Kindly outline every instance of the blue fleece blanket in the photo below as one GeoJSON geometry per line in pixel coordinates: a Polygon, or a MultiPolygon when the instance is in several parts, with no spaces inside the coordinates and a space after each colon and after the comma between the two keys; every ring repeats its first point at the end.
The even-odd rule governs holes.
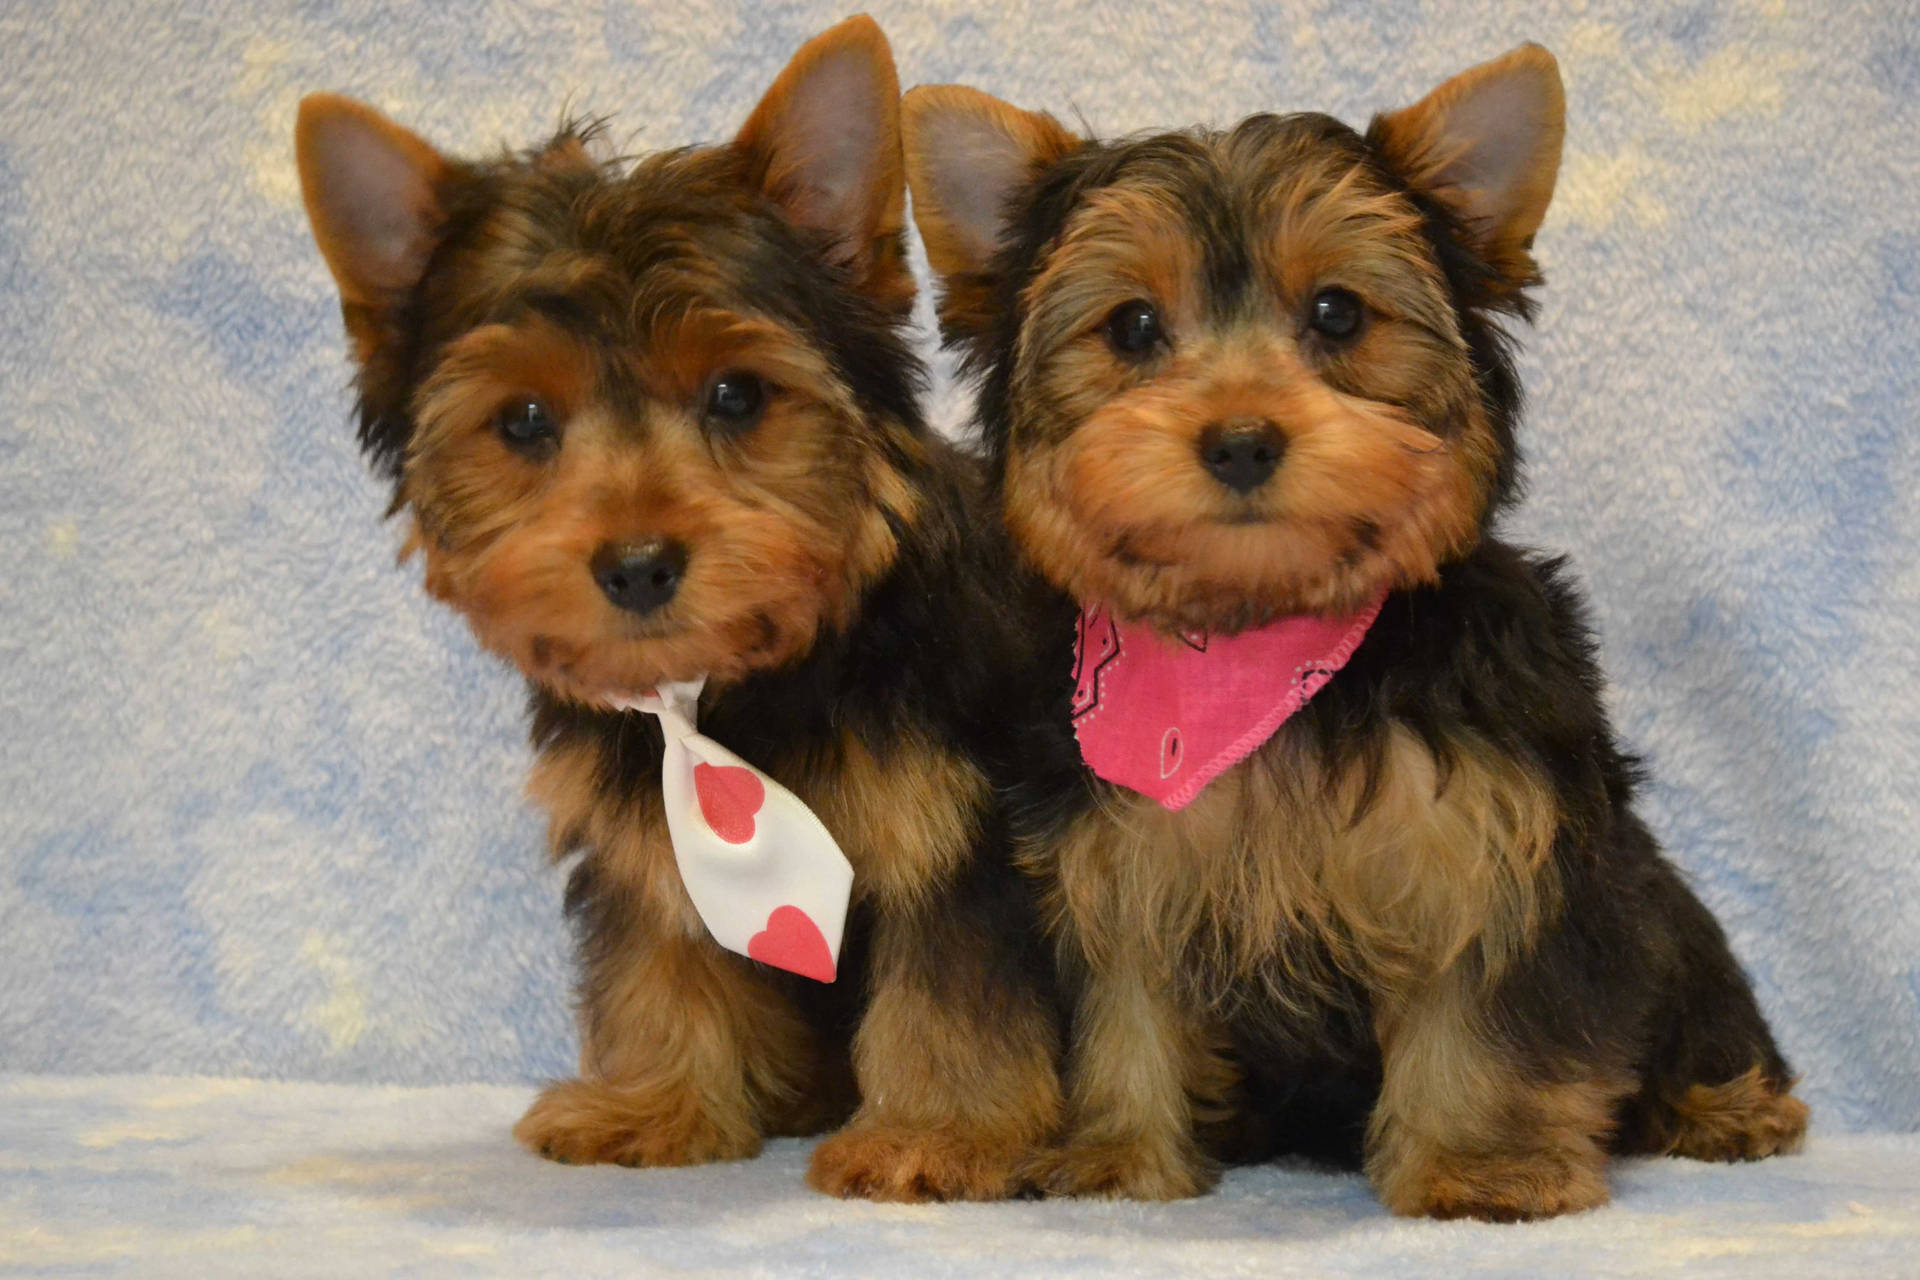
{"type": "MultiPolygon", "coordinates": [[[[559,889],[518,786],[525,764],[519,686],[394,564],[397,537],[351,440],[347,366],[333,290],[304,226],[289,147],[295,101],[318,87],[361,94],[454,151],[532,140],[571,107],[616,115],[616,137],[638,148],[728,136],[796,45],[844,13],[821,3],[332,3],[12,3],[0,6],[0,734],[0,1069],[34,1073],[165,1072],[393,1083],[526,1082],[567,1071],[575,1055],[559,889]]],[[[996,5],[876,3],[907,82],[964,80],[1112,131],[1309,107],[1358,121],[1526,38],[1561,55],[1571,98],[1566,167],[1538,247],[1550,281],[1526,358],[1531,496],[1513,532],[1572,554],[1592,592],[1621,728],[1654,766],[1647,816],[1726,926],[1804,1080],[1820,1134],[1920,1126],[1920,684],[1912,676],[1920,635],[1920,337],[1920,24],[1913,4],[1711,0],[1670,7],[1601,0],[1463,6],[1327,1],[996,5]]],[[[944,380],[939,418],[964,417],[964,396],[944,380]]]]}
{"type": "Polygon", "coordinates": [[[656,1171],[560,1167],[515,1148],[505,1130],[531,1098],[530,1090],[475,1085],[408,1088],[145,1077],[0,1077],[0,1271],[10,1275],[222,1278],[409,1276],[684,1276],[992,1280],[1069,1278],[1482,1276],[1529,1280],[1558,1275],[1839,1278],[1907,1276],[1920,1241],[1920,1201],[1912,1183],[1920,1136],[1878,1134],[1816,1138],[1804,1156],[1741,1168],[1668,1160],[1624,1162],[1615,1177],[1616,1202],[1605,1211],[1526,1226],[1415,1222],[1385,1216],[1362,1179],[1285,1166],[1233,1171],[1210,1197],[1176,1204],[1073,1202],[908,1206],[835,1201],[809,1192],[801,1181],[809,1144],[782,1139],[751,1163],[656,1171]]]}

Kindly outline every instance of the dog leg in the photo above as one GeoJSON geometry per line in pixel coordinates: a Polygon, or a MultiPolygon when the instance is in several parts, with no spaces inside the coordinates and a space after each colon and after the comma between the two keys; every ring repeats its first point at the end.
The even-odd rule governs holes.
{"type": "Polygon", "coordinates": [[[849,1125],[817,1148],[808,1174],[810,1185],[828,1194],[898,1201],[999,1199],[1019,1190],[1018,1174],[1026,1159],[1054,1134],[1062,1111],[1057,1066],[1059,1036],[1038,922],[1020,913],[1008,920],[1007,870],[992,871],[986,858],[975,858],[954,883],[928,896],[914,910],[884,909],[877,924],[869,1003],[854,1044],[854,1059],[864,1102],[849,1125]]]}
{"type": "Polygon", "coordinates": [[[1476,986],[1455,968],[1414,1000],[1402,1001],[1379,1018],[1384,1070],[1383,1089],[1370,1124],[1366,1168],[1383,1202],[1396,1214],[1509,1221],[1548,1217],[1597,1207],[1607,1202],[1607,1146],[1617,1102],[1632,1087],[1624,1077],[1601,1071],[1556,1079],[1536,1079],[1487,1033],[1476,986]]]}
{"type": "Polygon", "coordinates": [[[1172,983],[1155,980],[1146,967],[1114,959],[1089,973],[1078,1001],[1070,1078],[1071,1127],[1064,1145],[1037,1158],[1031,1178],[1043,1191],[1057,1195],[1164,1200],[1196,1197],[1217,1180],[1217,1167],[1203,1154],[1196,1137],[1195,1096],[1210,1083],[1233,1078],[1218,1058],[1218,1047],[1180,1006],[1172,983]]]}
{"type": "Polygon", "coordinates": [[[567,1163],[606,1162],[642,1166],[675,1166],[749,1157],[758,1152],[770,1116],[785,1113],[810,1092],[818,1056],[812,1032],[791,1003],[749,963],[722,950],[708,938],[646,927],[631,915],[645,908],[630,900],[595,903],[584,947],[582,1075],[546,1088],[514,1130],[521,1142],[545,1157],[567,1163]]]}

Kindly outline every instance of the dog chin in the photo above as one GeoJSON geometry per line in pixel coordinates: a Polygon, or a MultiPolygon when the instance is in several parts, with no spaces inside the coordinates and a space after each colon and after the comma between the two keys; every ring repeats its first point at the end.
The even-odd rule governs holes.
{"type": "Polygon", "coordinates": [[[1143,572],[1140,566],[1109,560],[1091,594],[1126,619],[1172,631],[1198,629],[1226,635],[1260,627],[1287,617],[1306,614],[1337,616],[1357,610],[1396,585],[1394,575],[1378,566],[1341,570],[1283,583],[1233,582],[1231,590],[1224,579],[1209,577],[1203,565],[1189,563],[1186,589],[1169,589],[1164,565],[1155,572],[1143,572]]]}
{"type": "Polygon", "coordinates": [[[528,680],[562,700],[598,709],[625,709],[664,681],[691,679],[704,673],[699,671],[681,672],[646,663],[602,659],[597,662],[591,646],[567,647],[564,653],[558,652],[556,643],[549,639],[544,645],[531,643],[517,646],[507,655],[528,680]]]}

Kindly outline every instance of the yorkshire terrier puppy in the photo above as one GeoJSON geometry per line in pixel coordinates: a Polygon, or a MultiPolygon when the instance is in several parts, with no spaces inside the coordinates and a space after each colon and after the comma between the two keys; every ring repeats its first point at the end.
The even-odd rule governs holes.
{"type": "Polygon", "coordinates": [[[536,761],[529,792],[548,812],[553,856],[580,853],[565,899],[580,942],[581,1076],[546,1089],[515,1130],[528,1147],[561,1162],[679,1165],[752,1156],[766,1135],[813,1133],[853,1117],[815,1152],[809,1180],[824,1191],[889,1199],[986,1198],[1008,1194],[1018,1162],[1059,1122],[1057,1003],[1045,986],[1050,964],[989,783],[1005,719],[996,683],[1027,637],[997,596],[1005,579],[976,467],[924,429],[915,398],[923,375],[903,336],[914,286],[905,262],[897,80],[886,41],[871,19],[853,18],[802,47],[732,142],[619,162],[594,158],[590,129],[568,128],[542,147],[477,163],[450,158],[366,106],[330,95],[303,101],[296,131],[299,168],[314,235],[338,285],[358,375],[360,437],[425,563],[426,587],[529,680],[536,761]],[[701,677],[696,730],[744,763],[695,768],[700,810],[722,841],[750,841],[772,780],[853,869],[839,981],[817,927],[779,969],[758,962],[783,927],[774,915],[741,955],[718,945],[675,860],[688,799],[663,790],[668,720],[628,708],[701,677]]]}
{"type": "Polygon", "coordinates": [[[1530,1219],[1603,1204],[1609,1151],[1752,1159],[1796,1146],[1808,1114],[1722,933],[1633,812],[1638,769],[1609,726],[1586,615],[1567,569],[1499,541],[1492,523],[1516,492],[1518,388],[1500,319],[1531,316],[1532,242],[1554,189],[1563,131],[1563,88],[1551,54],[1530,45],[1461,75],[1360,133],[1322,114],[1257,115],[1236,126],[1099,143],[962,86],[916,89],[903,107],[914,213],[943,286],[942,331],[981,378],[980,416],[1003,515],[1027,562],[1058,591],[1051,662],[1016,820],[1073,993],[1067,1136],[1037,1175],[1056,1193],[1170,1198],[1198,1194],[1212,1178],[1208,1130],[1271,1131],[1275,1147],[1360,1156],[1383,1202],[1397,1213],[1530,1219]]]}

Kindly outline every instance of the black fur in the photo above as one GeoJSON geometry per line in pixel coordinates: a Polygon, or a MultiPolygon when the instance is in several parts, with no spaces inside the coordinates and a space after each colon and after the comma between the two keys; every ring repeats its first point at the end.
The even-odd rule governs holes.
{"type": "MultiPolygon", "coordinates": [[[[484,165],[453,163],[438,193],[445,216],[421,282],[382,314],[348,314],[350,326],[375,337],[358,379],[360,439],[373,467],[403,492],[416,396],[449,344],[474,327],[532,311],[603,351],[602,384],[617,383],[622,356],[645,348],[654,319],[696,296],[787,325],[820,352],[860,409],[862,438],[915,494],[912,511],[881,510],[897,540],[896,557],[858,601],[844,629],[824,631],[797,660],[705,691],[699,729],[777,779],[816,775],[852,734],[882,763],[906,736],[973,760],[1001,793],[1014,766],[1004,719],[1003,672],[1029,669],[1032,629],[1001,592],[1013,575],[1011,554],[986,506],[980,464],[926,432],[917,407],[925,372],[905,341],[905,307],[859,290],[820,237],[788,221],[751,182],[750,160],[729,147],[666,153],[631,168],[586,165],[576,156],[578,136],[565,132],[549,146],[484,165]]],[[[882,951],[894,977],[979,1020],[981,1044],[1013,1039],[1011,1010],[1051,1029],[1060,1016],[1030,885],[1013,868],[1007,822],[989,800],[968,860],[944,878],[927,877],[915,906],[895,919],[859,896],[849,919],[837,982],[827,986],[733,957],[785,993],[843,1060],[874,982],[870,962],[882,951]]],[[[596,756],[600,794],[625,799],[658,794],[663,739],[653,717],[588,708],[531,683],[532,742],[537,752],[586,746],[596,756]]],[[[566,909],[576,931],[587,1030],[605,1005],[596,998],[651,918],[602,867],[582,831],[559,831],[561,849],[582,855],[568,883],[566,909]]],[[[1057,1035],[1047,1035],[1040,1050],[1051,1068],[1057,1035]]]]}
{"type": "MultiPolygon", "coordinates": [[[[1496,988],[1491,1022],[1528,1074],[1550,1081],[1568,1060],[1631,1072],[1642,1086],[1623,1106],[1616,1144],[1627,1151],[1651,1145],[1660,1114],[1692,1084],[1723,1084],[1757,1066],[1769,1086],[1784,1091],[1792,1077],[1721,931],[1632,809],[1642,767],[1617,741],[1605,710],[1596,647],[1577,588],[1563,561],[1515,550],[1492,533],[1496,515],[1520,490],[1515,432],[1522,397],[1499,316],[1532,317],[1527,281],[1503,280],[1476,255],[1451,211],[1393,175],[1374,150],[1377,142],[1323,116],[1258,116],[1225,135],[1181,133],[1083,147],[1049,166],[1008,203],[1009,233],[986,272],[993,302],[988,315],[951,317],[943,335],[980,383],[979,425],[996,474],[1004,464],[1015,416],[1010,377],[1025,316],[1021,301],[1073,211],[1092,193],[1140,166],[1193,170],[1189,207],[1217,302],[1240,263],[1198,158],[1206,140],[1309,135],[1407,195],[1421,212],[1428,249],[1443,270],[1501,457],[1477,547],[1444,568],[1437,584],[1391,593],[1365,641],[1344,668],[1263,750],[1313,753],[1336,770],[1376,753],[1393,723],[1412,729],[1442,756],[1447,736],[1467,731],[1550,782],[1562,822],[1551,853],[1566,905],[1496,988]]],[[[1307,1015],[1243,982],[1209,993],[1228,1014],[1245,1077],[1221,1155],[1258,1159],[1288,1151],[1355,1163],[1382,1070],[1364,993],[1356,983],[1333,981],[1307,1015]]],[[[1040,849],[1112,789],[1085,769],[1070,721],[1074,601],[1055,593],[1044,624],[1048,648],[1025,700],[1036,712],[1023,729],[1029,758],[1011,797],[1018,828],[1040,849]]]]}
{"type": "MultiPolygon", "coordinates": [[[[800,762],[831,752],[849,730],[883,761],[903,731],[912,730],[981,764],[1000,794],[1010,790],[1019,762],[1007,731],[1006,673],[1034,669],[1030,626],[1002,592],[1017,577],[1008,549],[986,516],[975,463],[949,448],[930,443],[931,462],[914,479],[928,500],[922,520],[907,528],[896,565],[868,593],[850,629],[824,635],[804,658],[782,670],[759,673],[701,700],[700,730],[777,778],[800,762]]],[[[1012,868],[1011,843],[1003,812],[986,812],[972,862],[924,912],[926,965],[943,982],[974,983],[1006,1000],[1052,986],[1031,891],[1012,868]],[[955,948],[953,932],[972,936],[973,946],[955,948]]],[[[554,697],[536,686],[531,692],[532,740],[537,751],[589,742],[597,751],[604,789],[629,796],[658,789],[663,743],[653,717],[600,711],[554,697]]],[[[592,873],[584,863],[569,894],[569,912],[583,927],[583,960],[593,945],[592,873]]]]}
{"type": "Polygon", "coordinates": [[[766,200],[741,200],[745,161],[727,163],[724,150],[690,149],[656,154],[625,170],[618,161],[592,167],[543,163],[544,158],[582,144],[584,135],[567,130],[543,146],[487,164],[452,163],[440,191],[443,216],[426,274],[385,325],[388,339],[369,358],[358,379],[359,440],[377,471],[397,481],[414,428],[410,400],[447,343],[476,325],[530,308],[612,344],[643,345],[655,311],[687,296],[677,273],[723,272],[718,283],[743,310],[763,312],[809,337],[872,413],[924,433],[917,401],[926,377],[895,315],[849,287],[847,272],[830,261],[823,236],[786,220],[766,200]],[[480,239],[503,209],[519,214],[527,240],[504,255],[531,275],[476,281],[473,266],[484,257],[490,272],[501,272],[501,248],[480,239]],[[587,285],[537,272],[544,258],[559,254],[593,256],[608,267],[587,285]]]}

